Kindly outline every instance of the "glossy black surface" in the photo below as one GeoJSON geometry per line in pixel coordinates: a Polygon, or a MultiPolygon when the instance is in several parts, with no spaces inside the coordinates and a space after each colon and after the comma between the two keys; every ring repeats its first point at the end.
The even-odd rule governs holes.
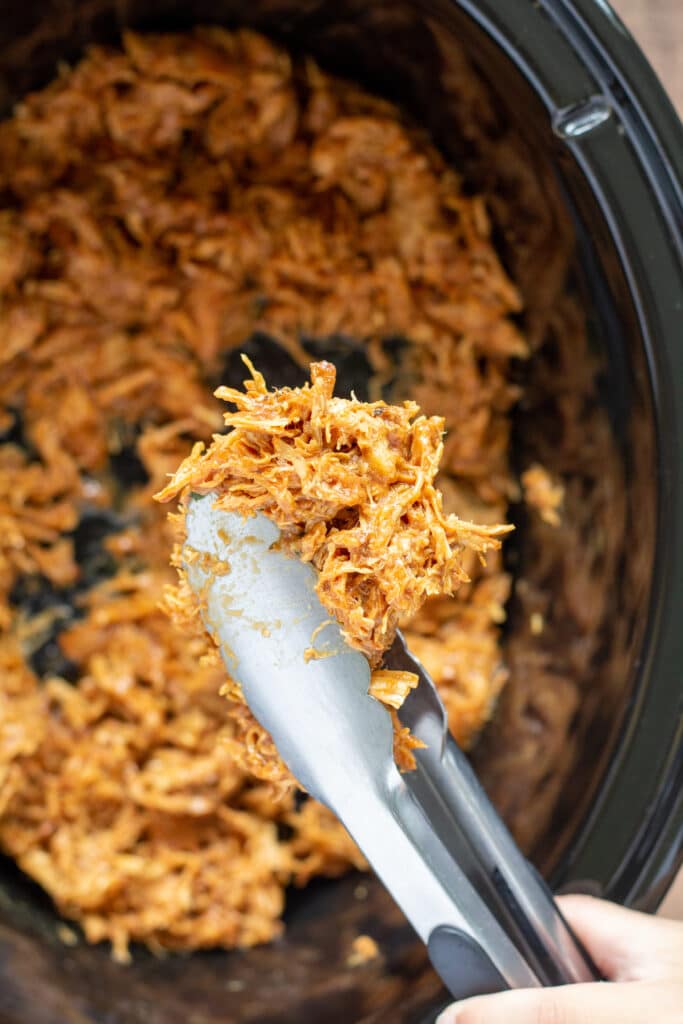
{"type": "MultiPolygon", "coordinates": [[[[683,215],[679,196],[683,174],[683,138],[680,125],[635,45],[602,3],[591,0],[417,0],[413,3],[271,0],[246,4],[228,0],[0,0],[0,110],[52,77],[58,60],[75,58],[91,40],[115,40],[123,26],[171,28],[202,22],[249,23],[408,104],[479,188],[505,189],[505,168],[487,165],[484,154],[459,131],[461,67],[454,53],[461,44],[497,102],[501,124],[514,123],[521,153],[549,205],[560,194],[576,228],[576,281],[609,366],[602,386],[626,467],[630,561],[614,584],[620,591],[619,617],[628,624],[623,650],[604,670],[615,672],[609,698],[586,736],[582,767],[567,790],[555,825],[535,855],[555,886],[585,886],[621,900],[654,907],[680,859],[683,824],[683,754],[680,674],[683,663],[683,496],[683,215]],[[586,134],[571,134],[577,117],[594,97],[607,106],[607,116],[586,134]]],[[[6,1024],[226,1024],[230,1022],[416,1022],[430,1017],[443,996],[419,944],[385,893],[370,879],[317,884],[291,899],[287,939],[261,950],[158,959],[137,952],[132,968],[112,964],[105,949],[62,946],[48,900],[6,863],[0,886],[0,1019],[6,1024]],[[352,971],[344,965],[349,942],[361,930],[380,940],[382,960],[352,971]]],[[[510,251],[506,256],[524,291],[524,267],[510,251]]],[[[529,304],[527,327],[542,313],[529,304]]]]}

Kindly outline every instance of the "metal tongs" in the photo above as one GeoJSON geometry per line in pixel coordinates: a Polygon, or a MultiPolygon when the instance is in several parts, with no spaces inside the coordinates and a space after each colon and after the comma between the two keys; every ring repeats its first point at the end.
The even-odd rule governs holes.
{"type": "Polygon", "coordinates": [[[455,999],[518,987],[532,987],[597,980],[599,972],[565,921],[542,879],[525,859],[483,791],[466,758],[448,733],[444,708],[431,680],[398,636],[384,665],[416,672],[421,681],[402,706],[399,718],[427,747],[416,751],[417,770],[401,774],[394,763],[392,722],[386,708],[368,695],[370,672],[366,657],[349,647],[315,594],[316,570],[278,549],[279,530],[263,514],[247,518],[214,508],[214,493],[190,498],[184,561],[190,584],[200,597],[205,625],[218,641],[228,671],[240,683],[252,713],[271,735],[282,758],[303,787],[337,815],[426,945],[434,966],[455,999]],[[211,571],[214,558],[224,563],[219,572],[211,571]]]}

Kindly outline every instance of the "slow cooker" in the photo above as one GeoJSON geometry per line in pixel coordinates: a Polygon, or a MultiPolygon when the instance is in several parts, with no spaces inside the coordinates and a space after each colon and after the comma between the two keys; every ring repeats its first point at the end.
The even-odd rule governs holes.
{"type": "MultiPolygon", "coordinates": [[[[547,833],[535,840],[531,856],[556,890],[580,889],[654,911],[683,859],[683,453],[683,130],[653,72],[605,0],[260,0],[244,5],[231,0],[25,0],[20,4],[3,2],[0,20],[0,114],[6,116],[22,94],[49,81],[60,61],[75,59],[90,42],[115,42],[124,28],[177,30],[198,23],[249,24],[405,105],[476,188],[488,195],[495,223],[499,197],[529,226],[543,225],[551,265],[553,242],[572,247],[571,288],[586,313],[591,342],[602,361],[598,395],[607,412],[623,478],[624,546],[609,588],[612,613],[599,671],[605,682],[592,697],[590,718],[576,721],[577,753],[547,833]],[[475,117],[483,128],[475,139],[462,128],[475,117]]],[[[418,941],[379,884],[367,878],[315,883],[289,899],[286,937],[270,946],[239,952],[213,952],[160,959],[138,949],[130,966],[115,965],[104,948],[62,944],[49,900],[7,861],[0,864],[0,1018],[4,1024],[223,1024],[234,1023],[431,1021],[445,997],[418,941]],[[382,960],[361,970],[346,966],[338,936],[364,931],[370,922],[383,950],[382,960]]],[[[525,327],[532,332],[544,320],[543,289],[531,275],[523,247],[509,224],[498,225],[503,256],[525,299],[525,327]]],[[[519,449],[533,449],[533,432],[543,429],[537,408],[520,408],[516,429],[519,449]]],[[[523,523],[513,557],[524,562],[525,546],[523,523]]]]}

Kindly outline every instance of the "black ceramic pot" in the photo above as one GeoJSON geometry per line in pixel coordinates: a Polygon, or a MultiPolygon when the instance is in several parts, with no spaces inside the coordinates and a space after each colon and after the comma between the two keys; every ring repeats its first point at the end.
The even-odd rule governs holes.
{"type": "MultiPolygon", "coordinates": [[[[653,72],[603,0],[250,0],[0,0],[0,115],[26,91],[49,81],[59,60],[73,59],[92,41],[114,41],[123,27],[170,29],[201,23],[250,24],[407,104],[475,186],[519,206],[519,222],[533,223],[533,210],[573,246],[572,286],[587,313],[592,339],[605,360],[600,385],[625,483],[625,542],[616,577],[611,579],[613,618],[604,643],[605,690],[579,737],[579,755],[551,826],[536,844],[534,858],[555,887],[585,887],[623,902],[654,910],[681,860],[683,833],[683,266],[683,131],[653,72]],[[483,96],[495,112],[477,141],[462,129],[483,96]],[[514,196],[509,161],[528,170],[527,195],[514,196]]],[[[358,899],[359,877],[313,885],[290,901],[288,937],[273,946],[242,953],[212,953],[158,960],[139,951],[131,967],[116,966],[103,948],[63,947],[56,935],[57,920],[47,901],[6,862],[0,876],[0,1020],[5,1024],[165,1024],[412,1022],[431,1020],[444,995],[409,927],[376,882],[364,881],[366,896],[358,899]],[[354,972],[344,965],[348,938],[371,926],[385,953],[382,962],[354,972]]],[[[543,321],[544,310],[509,226],[500,236],[511,271],[525,294],[529,330],[543,321]]],[[[533,414],[520,415],[518,439],[533,431],[533,414]]]]}

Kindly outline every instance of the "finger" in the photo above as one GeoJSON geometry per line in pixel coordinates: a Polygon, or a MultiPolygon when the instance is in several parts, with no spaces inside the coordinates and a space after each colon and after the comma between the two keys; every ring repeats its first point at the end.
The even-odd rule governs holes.
{"type": "Polygon", "coordinates": [[[603,974],[612,981],[652,981],[680,975],[683,961],[683,927],[681,923],[658,918],[621,907],[615,904],[587,896],[573,895],[558,898],[558,903],[571,926],[585,945],[603,974]]]}
{"type": "Polygon", "coordinates": [[[550,989],[519,990],[467,1000],[446,1009],[438,1019],[437,1024],[639,1024],[656,1019],[658,1024],[681,1024],[680,1008],[683,997],[683,986],[673,984],[667,985],[593,983],[550,989]]]}

